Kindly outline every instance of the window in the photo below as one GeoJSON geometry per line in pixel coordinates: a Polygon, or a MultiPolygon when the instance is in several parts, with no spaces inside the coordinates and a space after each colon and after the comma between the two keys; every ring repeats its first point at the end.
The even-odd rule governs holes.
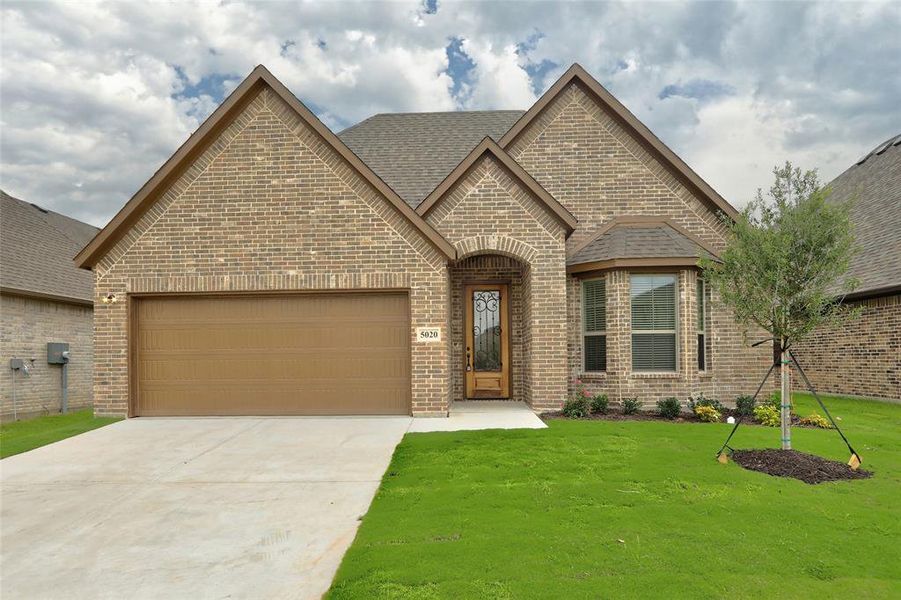
{"type": "Polygon", "coordinates": [[[606,304],[605,279],[594,279],[582,281],[583,335],[583,367],[585,372],[606,372],[606,304]]]}
{"type": "Polygon", "coordinates": [[[676,279],[675,275],[631,275],[632,360],[632,371],[676,371],[676,279]]]}
{"type": "Polygon", "coordinates": [[[706,308],[705,285],[704,280],[699,278],[697,282],[696,296],[697,306],[697,345],[698,371],[705,371],[707,366],[706,345],[706,308]]]}

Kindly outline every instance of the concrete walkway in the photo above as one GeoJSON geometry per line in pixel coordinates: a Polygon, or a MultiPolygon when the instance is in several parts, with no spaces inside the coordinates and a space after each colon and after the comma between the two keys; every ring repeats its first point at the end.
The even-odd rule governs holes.
{"type": "Polygon", "coordinates": [[[406,417],[336,418],[149,418],[127,420],[0,461],[0,482],[2,486],[0,596],[5,600],[32,598],[71,600],[85,598],[318,598],[325,592],[367,509],[395,448],[406,431],[427,431],[545,426],[528,408],[519,403],[457,403],[447,419],[413,419],[406,417]]]}
{"type": "Polygon", "coordinates": [[[521,402],[503,401],[489,401],[481,400],[475,401],[453,402],[447,419],[414,419],[409,432],[420,432],[496,429],[517,429],[521,428],[536,429],[547,428],[546,424],[525,404],[521,402]]]}

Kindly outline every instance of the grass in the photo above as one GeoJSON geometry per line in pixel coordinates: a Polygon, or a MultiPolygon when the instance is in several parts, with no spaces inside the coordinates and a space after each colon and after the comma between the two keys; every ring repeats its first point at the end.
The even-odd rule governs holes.
{"type": "MultiPolygon", "coordinates": [[[[336,575],[328,598],[736,598],[898,598],[901,584],[901,406],[838,398],[828,400],[828,407],[875,476],[871,479],[810,485],[794,480],[776,478],[716,462],[714,457],[731,426],[724,424],[688,424],[653,422],[551,421],[547,430],[526,430],[408,434],[398,447],[374,501],[336,575]]],[[[794,429],[794,448],[846,462],[849,453],[834,430],[794,429]]],[[[732,443],[735,448],[778,447],[779,429],[751,426],[740,428],[732,443]]],[[[819,409],[810,397],[796,397],[796,412],[805,416],[819,409]]]]}
{"type": "Polygon", "coordinates": [[[70,437],[107,425],[119,420],[118,418],[104,417],[94,417],[91,409],[86,409],[63,414],[46,416],[0,425],[0,458],[4,458],[24,452],[70,437]]]}

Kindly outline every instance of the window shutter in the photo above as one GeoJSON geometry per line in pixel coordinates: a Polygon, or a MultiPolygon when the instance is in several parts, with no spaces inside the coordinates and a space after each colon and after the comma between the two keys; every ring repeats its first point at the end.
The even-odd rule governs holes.
{"type": "Polygon", "coordinates": [[[584,331],[589,332],[606,331],[606,316],[605,279],[585,280],[582,285],[583,293],[584,331]]]}

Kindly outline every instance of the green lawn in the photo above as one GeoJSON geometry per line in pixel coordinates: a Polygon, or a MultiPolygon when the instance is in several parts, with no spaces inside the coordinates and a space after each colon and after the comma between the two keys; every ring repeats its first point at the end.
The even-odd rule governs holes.
{"type": "MultiPolygon", "coordinates": [[[[716,463],[714,455],[732,426],[651,422],[553,421],[548,430],[530,430],[409,434],[398,447],[378,493],[333,583],[329,598],[874,598],[901,597],[901,406],[846,399],[828,399],[828,405],[874,475],[872,479],[810,485],[716,463]]],[[[795,429],[795,449],[846,461],[849,454],[835,431],[795,429]]],[[[735,448],[778,447],[779,430],[753,426],[740,428],[732,444],[735,448]]],[[[814,402],[801,394],[796,401],[798,414],[814,412],[814,402]]]]}
{"type": "Polygon", "coordinates": [[[113,423],[120,419],[107,417],[94,417],[91,409],[85,409],[64,414],[46,416],[0,425],[0,459],[27,451],[113,423]]]}

